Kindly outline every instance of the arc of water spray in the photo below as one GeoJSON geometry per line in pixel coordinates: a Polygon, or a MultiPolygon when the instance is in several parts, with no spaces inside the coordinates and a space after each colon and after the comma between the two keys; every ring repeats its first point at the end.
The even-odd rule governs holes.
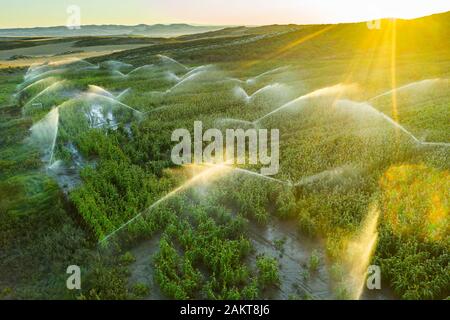
{"type": "Polygon", "coordinates": [[[133,65],[119,61],[115,60],[107,60],[109,61],[102,62],[102,65],[113,70],[117,70],[121,68],[132,68],[133,66],[133,65]]]}
{"type": "Polygon", "coordinates": [[[166,79],[169,79],[167,80],[177,82],[181,81],[181,77],[178,76],[174,73],[169,71],[167,72],[166,73],[166,79]]]}
{"type": "Polygon", "coordinates": [[[43,119],[35,124],[30,128],[31,133],[31,139],[36,137],[39,143],[46,142],[48,136],[50,140],[50,147],[44,150],[46,152],[50,152],[48,163],[48,168],[52,165],[57,136],[58,136],[59,111],[58,106],[51,110],[43,119]]]}
{"type": "Polygon", "coordinates": [[[41,74],[47,72],[51,70],[49,65],[47,64],[41,64],[43,65],[31,66],[29,67],[24,77],[24,80],[27,80],[31,78],[41,74]],[[43,70],[45,71],[42,71],[43,70]]]}
{"type": "Polygon", "coordinates": [[[170,72],[168,73],[169,77],[173,77],[177,82],[175,85],[165,91],[161,92],[154,92],[162,95],[166,95],[170,93],[177,88],[188,82],[193,80],[202,74],[203,74],[208,71],[206,70],[212,66],[208,65],[205,65],[207,66],[202,66],[196,67],[192,69],[184,75],[180,77],[177,77],[174,73],[170,72]]]}
{"type": "Polygon", "coordinates": [[[129,76],[141,70],[145,69],[149,69],[154,67],[153,63],[148,65],[144,65],[136,68],[130,71],[126,76],[129,76]]]}
{"type": "Polygon", "coordinates": [[[252,94],[250,95],[241,87],[235,87],[234,91],[236,95],[243,98],[246,103],[249,103],[253,99],[260,94],[273,89],[281,87],[282,86],[278,83],[274,83],[265,86],[259,89],[252,94]]]}
{"type": "Polygon", "coordinates": [[[345,170],[349,168],[348,166],[344,166],[342,167],[338,167],[330,170],[326,170],[321,172],[320,173],[305,177],[301,179],[297,182],[291,185],[296,186],[301,186],[316,182],[317,181],[322,179],[325,177],[330,176],[341,175],[347,171],[345,170]]]}
{"type": "Polygon", "coordinates": [[[88,85],[88,92],[91,93],[97,94],[114,98],[114,96],[112,93],[105,89],[96,85],[88,85]]]}
{"type": "Polygon", "coordinates": [[[35,86],[43,82],[48,81],[52,81],[50,82],[54,83],[56,82],[56,78],[52,77],[47,78],[41,79],[28,85],[21,89],[16,93],[16,95],[20,95],[23,92],[34,87],[35,86]]]}
{"type": "Polygon", "coordinates": [[[323,96],[330,94],[337,94],[342,91],[348,89],[355,88],[351,85],[338,84],[336,85],[315,90],[290,101],[276,109],[257,119],[252,123],[256,124],[262,120],[272,115],[292,106],[297,102],[305,100],[309,98],[323,96]]]}
{"type": "Polygon", "coordinates": [[[67,70],[61,69],[58,69],[54,70],[50,70],[46,72],[39,74],[30,78],[25,79],[22,85],[27,86],[32,83],[46,78],[50,75],[57,75],[62,73],[66,71],[67,70]]]}
{"type": "Polygon", "coordinates": [[[314,97],[324,96],[328,94],[337,94],[343,90],[349,90],[354,88],[354,85],[337,84],[333,86],[318,89],[296,98],[288,102],[272,111],[253,121],[249,121],[240,119],[234,119],[226,118],[222,120],[229,121],[233,121],[254,126],[255,126],[261,121],[266,118],[270,116],[294,105],[295,103],[314,97]]]}
{"type": "Polygon", "coordinates": [[[58,108],[54,108],[56,115],[56,123],[57,123],[53,138],[51,149],[51,152],[49,162],[49,167],[52,165],[53,161],[54,154],[56,143],[57,138],[59,129],[59,108],[57,107],[58,108]]]}
{"type": "Polygon", "coordinates": [[[149,69],[155,66],[152,64],[148,64],[150,65],[144,65],[136,68],[125,74],[118,70],[112,70],[112,74],[114,75],[118,75],[121,77],[126,78],[141,70],[145,69],[149,69]]]}
{"type": "Polygon", "coordinates": [[[438,78],[434,79],[427,79],[407,84],[394,89],[389,90],[376,96],[369,99],[368,101],[372,101],[377,99],[381,97],[389,95],[395,92],[397,92],[410,88],[417,86],[428,84],[431,84],[443,81],[445,81],[445,80],[438,78]]]}
{"type": "MultiPolygon", "coordinates": [[[[352,88],[353,86],[339,84],[337,85],[316,90],[305,95],[299,97],[287,103],[263,116],[253,121],[253,126],[257,124],[262,120],[293,105],[298,102],[309,98],[314,97],[325,95],[331,93],[337,93],[343,90],[352,88]]],[[[365,106],[371,110],[371,111],[385,119],[386,121],[406,134],[415,142],[420,145],[439,146],[449,147],[450,143],[442,142],[425,142],[421,141],[403,126],[398,123],[390,117],[374,108],[373,106],[366,102],[365,106]]],[[[339,100],[342,101],[350,101],[348,100],[339,100]]]]}
{"type": "Polygon", "coordinates": [[[184,65],[174,59],[164,55],[160,54],[159,54],[156,56],[164,62],[169,62],[179,66],[180,67],[186,70],[190,69],[188,68],[184,65]]]}
{"type": "Polygon", "coordinates": [[[118,70],[112,70],[112,74],[115,75],[117,75],[124,78],[128,77],[128,74],[125,74],[118,70]]]}
{"type": "Polygon", "coordinates": [[[26,103],[28,104],[32,103],[32,102],[46,93],[52,90],[57,87],[61,86],[63,83],[67,83],[67,80],[62,80],[58,81],[49,86],[40,92],[26,103]]]}
{"type": "Polygon", "coordinates": [[[102,244],[104,243],[118,232],[144,215],[163,202],[169,199],[180,192],[188,188],[196,183],[200,180],[209,177],[222,171],[229,168],[229,167],[222,165],[216,165],[204,170],[202,173],[195,176],[180,186],[170,192],[155,202],[149,207],[143,211],[142,211],[134,217],[123,224],[102,239],[98,244],[102,244]]]}
{"type": "Polygon", "coordinates": [[[167,72],[168,79],[169,78],[173,79],[177,82],[183,81],[184,80],[190,76],[201,72],[207,71],[207,70],[212,67],[209,65],[204,65],[196,67],[195,67],[183,75],[179,77],[174,73],[170,71],[167,72]]]}
{"type": "MultiPolygon", "coordinates": [[[[176,194],[188,188],[193,185],[198,181],[204,178],[206,178],[218,173],[228,170],[227,172],[236,172],[248,175],[290,187],[294,187],[300,185],[301,181],[293,184],[291,181],[287,181],[263,175],[253,171],[232,166],[231,166],[229,161],[221,164],[204,163],[201,165],[209,167],[201,173],[195,176],[180,186],[170,192],[155,202],[149,207],[137,215],[120,226],[101,240],[99,244],[106,242],[110,238],[118,232],[144,215],[163,202],[167,200],[176,194]]],[[[313,178],[328,172],[333,172],[333,170],[329,170],[322,173],[305,178],[303,179],[313,178]]],[[[341,174],[345,171],[338,168],[335,174],[341,174]]]]}
{"type": "Polygon", "coordinates": [[[211,69],[215,66],[208,64],[210,65],[203,65],[195,67],[190,68],[190,71],[189,71],[181,77],[184,78],[185,78],[195,73],[201,72],[202,71],[206,71],[211,69]]]}
{"type": "Polygon", "coordinates": [[[94,96],[100,98],[105,99],[111,102],[116,103],[119,105],[129,109],[135,112],[140,115],[144,115],[145,113],[127,105],[121,102],[114,98],[91,92],[92,93],[87,93],[88,96],[94,96]]]}
{"type": "Polygon", "coordinates": [[[210,177],[211,175],[228,170],[228,172],[236,172],[241,173],[252,176],[269,181],[284,185],[291,187],[298,185],[291,182],[278,179],[263,175],[256,172],[244,169],[231,166],[227,163],[217,164],[212,164],[204,163],[203,165],[209,168],[201,173],[195,176],[180,186],[170,192],[155,202],[149,207],[143,211],[120,226],[102,239],[99,243],[100,244],[104,243],[118,232],[135,221],[160,204],[165,201],[169,199],[176,194],[188,188],[193,185],[198,181],[204,178],[210,177]]]}
{"type": "MultiPolygon", "coordinates": [[[[180,81],[192,74],[200,71],[205,69],[210,66],[198,66],[200,67],[195,67],[181,77],[176,76],[173,72],[169,72],[166,74],[177,81],[180,81]]],[[[144,65],[136,68],[130,71],[129,73],[125,74],[118,70],[113,70],[114,73],[123,77],[127,77],[131,75],[144,69],[149,69],[154,67],[156,65],[152,64],[148,64],[150,65],[144,65]]],[[[183,65],[183,69],[188,70],[190,69],[188,68],[183,65]]]]}
{"type": "Polygon", "coordinates": [[[270,70],[269,70],[258,75],[247,79],[245,80],[243,80],[235,78],[228,78],[228,80],[237,82],[243,84],[252,84],[261,78],[268,75],[277,73],[283,70],[289,69],[290,66],[283,66],[270,70]]]}
{"type": "Polygon", "coordinates": [[[233,167],[233,170],[237,172],[252,176],[265,180],[278,183],[283,185],[292,186],[292,183],[288,181],[283,180],[274,178],[269,176],[263,175],[259,173],[253,171],[235,167],[233,167]]]}
{"type": "Polygon", "coordinates": [[[250,78],[246,80],[247,83],[251,83],[265,76],[277,73],[283,70],[287,70],[290,66],[282,66],[277,68],[276,68],[262,73],[254,77],[250,78]]]}
{"type": "Polygon", "coordinates": [[[25,75],[24,79],[24,83],[28,83],[33,82],[37,79],[45,77],[50,74],[57,74],[62,73],[68,71],[67,66],[71,63],[82,62],[86,65],[83,67],[75,68],[78,70],[99,69],[99,65],[95,65],[78,58],[67,59],[62,61],[58,61],[41,65],[36,67],[30,67],[25,75]],[[51,69],[41,73],[37,72],[41,69],[51,69]],[[32,74],[36,72],[38,74],[32,74]]]}
{"type": "MultiPolygon", "coordinates": [[[[390,117],[373,107],[371,104],[367,103],[363,103],[363,105],[375,114],[381,117],[390,124],[392,125],[403,132],[408,136],[416,143],[420,145],[438,146],[449,147],[450,147],[450,143],[440,142],[424,142],[420,140],[415,136],[408,130],[405,127],[398,123],[390,117]]],[[[337,102],[350,102],[352,101],[345,100],[341,100],[337,102]]]]}
{"type": "Polygon", "coordinates": [[[201,71],[194,73],[190,75],[183,79],[179,82],[170,88],[165,91],[166,94],[171,92],[180,86],[187,82],[191,81],[196,78],[200,75],[204,73],[206,71],[201,71]]]}
{"type": "Polygon", "coordinates": [[[119,100],[124,96],[128,94],[131,90],[131,88],[128,88],[124,90],[118,94],[115,98],[118,100],[119,100]]]}
{"type": "MultiPolygon", "coordinates": [[[[48,119],[53,119],[54,128],[50,150],[50,155],[48,164],[48,168],[52,166],[54,157],[54,153],[58,134],[59,128],[59,110],[65,107],[70,100],[69,100],[52,109],[47,115],[47,116],[37,123],[31,127],[32,132],[37,126],[42,125],[43,121],[48,121],[48,119]]],[[[143,113],[114,99],[109,97],[93,93],[90,94],[104,99],[109,100],[122,106],[134,111],[143,116],[143,113]]]]}
{"type": "Polygon", "coordinates": [[[124,90],[115,96],[114,94],[107,90],[101,87],[94,85],[89,85],[88,87],[89,93],[97,94],[112,98],[118,100],[132,90],[130,89],[132,88],[128,88],[124,90]]]}

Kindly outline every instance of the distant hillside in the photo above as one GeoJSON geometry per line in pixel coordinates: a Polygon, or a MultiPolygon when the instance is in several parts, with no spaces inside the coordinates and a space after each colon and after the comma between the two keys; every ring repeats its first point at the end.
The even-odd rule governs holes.
{"type": "MultiPolygon", "coordinates": [[[[165,54],[183,63],[195,65],[201,63],[209,63],[213,64],[237,61],[260,61],[262,56],[264,62],[272,59],[284,64],[301,60],[306,62],[312,59],[327,61],[331,60],[336,61],[362,55],[372,54],[378,56],[385,63],[389,64],[391,60],[392,48],[390,25],[392,25],[392,19],[382,19],[380,30],[370,30],[365,22],[355,23],[345,23],[333,25],[277,25],[254,27],[232,27],[221,30],[176,38],[175,41],[167,41],[140,48],[115,53],[108,56],[92,58],[92,62],[97,62],[107,59],[125,61],[136,66],[154,63],[153,58],[155,54],[165,54]]],[[[448,57],[450,30],[450,12],[419,18],[407,20],[401,19],[396,19],[396,52],[398,57],[407,56],[412,53],[421,54],[435,61],[438,55],[448,57]]]]}
{"type": "Polygon", "coordinates": [[[236,37],[252,35],[274,34],[278,34],[295,31],[309,27],[309,25],[300,25],[290,24],[288,25],[278,25],[256,26],[252,27],[244,26],[229,27],[217,30],[196,34],[188,35],[184,35],[177,38],[180,40],[190,40],[206,38],[223,37],[236,37]]]}
{"type": "Polygon", "coordinates": [[[187,35],[206,32],[214,31],[224,28],[221,26],[195,26],[187,24],[167,24],[169,25],[160,24],[150,25],[140,24],[135,26],[113,25],[89,25],[83,26],[79,29],[71,30],[64,26],[27,28],[0,29],[0,37],[63,37],[86,36],[106,36],[129,35],[136,35],[154,37],[175,37],[183,35],[187,35]]]}

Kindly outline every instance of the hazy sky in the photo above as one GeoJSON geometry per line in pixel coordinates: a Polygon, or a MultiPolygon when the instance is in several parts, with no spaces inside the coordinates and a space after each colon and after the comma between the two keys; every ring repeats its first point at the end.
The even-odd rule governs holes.
{"type": "Polygon", "coordinates": [[[81,24],[124,24],[131,25],[143,23],[149,24],[160,23],[187,23],[217,25],[253,25],[298,23],[322,23],[356,21],[368,20],[381,17],[388,17],[411,18],[450,10],[450,0],[0,0],[1,7],[0,16],[0,28],[65,25],[68,18],[67,8],[71,5],[78,5],[81,11],[81,24]]]}

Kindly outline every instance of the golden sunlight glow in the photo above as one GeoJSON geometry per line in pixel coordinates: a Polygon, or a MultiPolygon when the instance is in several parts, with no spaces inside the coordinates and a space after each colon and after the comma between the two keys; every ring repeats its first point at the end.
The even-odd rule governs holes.
{"type": "MultiPolygon", "coordinates": [[[[360,70],[366,70],[366,77],[365,81],[367,81],[370,73],[370,67],[373,66],[376,50],[370,50],[367,48],[378,47],[381,40],[386,29],[385,28],[381,30],[381,32],[377,30],[373,32],[369,32],[368,36],[364,38],[361,44],[356,51],[355,55],[349,64],[350,66],[349,71],[345,75],[342,81],[343,84],[351,84],[354,82],[362,82],[357,79],[353,79],[355,71],[360,70]]],[[[336,97],[331,107],[335,107],[337,102],[340,100],[344,92],[345,91],[341,91],[336,97]]]]}
{"type": "Polygon", "coordinates": [[[294,41],[288,44],[277,51],[274,55],[276,57],[281,55],[291,49],[307,41],[315,38],[325,32],[335,27],[335,25],[329,25],[313,33],[309,34],[294,41]]]}
{"type": "Polygon", "coordinates": [[[286,45],[275,52],[265,56],[263,58],[249,62],[244,65],[245,68],[249,68],[259,63],[266,63],[268,59],[269,60],[277,58],[281,56],[285,53],[294,48],[302,44],[307,41],[315,38],[330,30],[331,29],[336,27],[336,25],[329,25],[317,31],[302,37],[291,42],[286,45]]]}
{"type": "Polygon", "coordinates": [[[391,31],[392,35],[391,36],[391,77],[392,99],[392,118],[394,121],[399,122],[398,116],[397,99],[397,73],[396,69],[397,35],[397,23],[395,19],[391,20],[391,24],[392,22],[391,31]]]}
{"type": "Polygon", "coordinates": [[[439,241],[448,237],[448,232],[450,229],[449,201],[450,179],[450,175],[449,171],[441,171],[422,165],[403,165],[389,168],[380,181],[380,185],[382,189],[381,208],[383,211],[383,220],[390,229],[396,234],[400,236],[416,235],[426,241],[439,241]]]}

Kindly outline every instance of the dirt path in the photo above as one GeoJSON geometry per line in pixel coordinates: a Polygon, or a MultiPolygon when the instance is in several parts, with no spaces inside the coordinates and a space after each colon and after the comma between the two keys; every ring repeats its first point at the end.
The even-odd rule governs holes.
{"type": "Polygon", "coordinates": [[[150,300],[156,300],[167,299],[162,294],[160,290],[158,285],[154,281],[154,271],[152,265],[152,259],[153,255],[157,252],[159,248],[159,244],[160,236],[154,236],[151,240],[147,240],[141,243],[130,251],[136,259],[129,267],[130,272],[129,283],[130,287],[138,283],[146,284],[150,288],[150,292],[148,296],[143,299],[150,300]]]}
{"type": "Polygon", "coordinates": [[[288,223],[274,220],[270,222],[267,227],[260,227],[254,226],[250,228],[251,239],[256,250],[256,254],[252,259],[253,266],[256,259],[256,255],[263,254],[276,258],[279,263],[280,284],[277,288],[266,292],[267,298],[274,299],[304,298],[306,297],[316,299],[328,299],[332,298],[328,269],[325,262],[325,257],[321,245],[306,238],[301,238],[296,231],[294,226],[288,223]],[[313,272],[309,272],[309,262],[311,255],[315,251],[320,258],[320,264],[317,270],[313,272]]]}

